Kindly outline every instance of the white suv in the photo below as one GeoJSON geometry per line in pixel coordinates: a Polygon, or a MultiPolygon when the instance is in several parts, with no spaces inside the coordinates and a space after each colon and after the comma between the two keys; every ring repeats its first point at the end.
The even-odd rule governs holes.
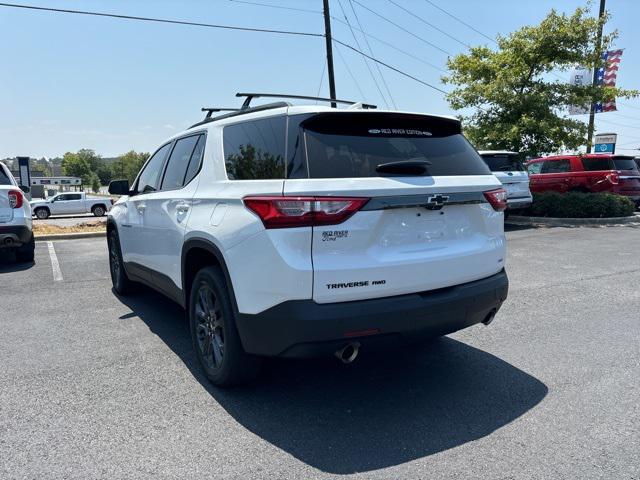
{"type": "Polygon", "coordinates": [[[240,111],[206,119],[167,141],[149,158],[131,188],[126,181],[111,182],[110,193],[123,195],[110,211],[107,225],[111,274],[115,291],[121,295],[130,291],[132,281],[148,284],[187,308],[195,351],[209,379],[218,386],[239,383],[255,376],[262,356],[301,357],[334,353],[345,362],[353,361],[359,350],[446,334],[482,322],[489,324],[507,296],[503,218],[507,194],[462,133],[458,120],[438,116],[352,108],[336,109],[319,106],[293,106],[284,102],[249,108],[250,96],[240,111]]]}
{"type": "Polygon", "coordinates": [[[34,258],[35,244],[32,229],[32,220],[30,204],[7,167],[0,161],[0,250],[14,250],[18,262],[33,262],[34,258]]]}

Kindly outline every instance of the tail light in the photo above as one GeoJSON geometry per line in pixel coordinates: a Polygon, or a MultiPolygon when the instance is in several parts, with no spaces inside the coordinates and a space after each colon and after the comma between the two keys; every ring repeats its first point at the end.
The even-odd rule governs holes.
{"type": "Polygon", "coordinates": [[[21,191],[19,190],[10,190],[8,193],[9,204],[11,208],[15,209],[20,208],[22,207],[24,199],[24,197],[21,191]]]}
{"type": "Polygon", "coordinates": [[[606,176],[606,179],[613,185],[618,185],[620,180],[619,174],[617,173],[611,173],[606,176]]]}
{"type": "Polygon", "coordinates": [[[311,226],[332,225],[342,223],[368,202],[369,198],[353,197],[311,197],[303,196],[299,197],[291,196],[251,196],[244,198],[244,203],[247,208],[258,215],[267,229],[311,226]]]}
{"type": "Polygon", "coordinates": [[[504,211],[507,207],[507,191],[503,188],[499,188],[497,189],[483,192],[486,199],[490,203],[494,210],[500,212],[504,211]]]}

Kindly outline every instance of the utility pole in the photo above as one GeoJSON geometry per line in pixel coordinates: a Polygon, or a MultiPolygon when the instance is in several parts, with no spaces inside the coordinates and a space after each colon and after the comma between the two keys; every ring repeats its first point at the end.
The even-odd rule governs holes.
{"type": "MultiPolygon", "coordinates": [[[[595,48],[596,57],[594,63],[593,79],[592,82],[594,88],[597,84],[597,77],[598,67],[600,66],[602,54],[602,38],[604,21],[605,11],[605,0],[600,0],[599,17],[599,24],[596,41],[596,50],[595,48]]],[[[588,129],[587,146],[586,153],[591,153],[592,147],[592,142],[594,130],[595,112],[595,98],[592,98],[590,109],[588,129]]]]}
{"type": "MultiPolygon", "coordinates": [[[[329,0],[323,0],[324,9],[323,10],[324,15],[325,31],[327,66],[330,94],[330,99],[337,99],[336,94],[334,72],[333,59],[332,46],[331,27],[329,7],[329,0]]],[[[336,108],[337,104],[334,102],[331,103],[332,108],[336,108]]]]}

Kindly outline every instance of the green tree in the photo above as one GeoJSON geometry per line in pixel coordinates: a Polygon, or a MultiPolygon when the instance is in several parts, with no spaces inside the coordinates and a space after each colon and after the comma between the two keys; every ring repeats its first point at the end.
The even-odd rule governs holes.
{"type": "Polygon", "coordinates": [[[111,164],[112,178],[117,179],[128,179],[130,183],[133,183],[137,175],[144,164],[149,157],[149,153],[137,152],[132,150],[116,158],[116,160],[111,164]]]}
{"type": "MultiPolygon", "coordinates": [[[[564,72],[577,66],[593,66],[597,59],[601,62],[596,47],[596,41],[599,19],[589,16],[588,7],[578,9],[571,15],[559,14],[553,9],[539,25],[524,27],[504,37],[498,37],[496,50],[486,46],[472,47],[468,53],[455,56],[448,61],[450,75],[443,77],[443,82],[456,86],[446,97],[455,110],[468,108],[475,109],[475,113],[467,117],[461,116],[465,123],[465,133],[478,149],[507,149],[521,152],[530,157],[566,149],[574,150],[586,144],[587,125],[581,121],[567,116],[566,111],[570,105],[588,105],[593,97],[600,100],[618,97],[635,97],[639,92],[609,87],[576,86],[563,79],[551,78],[556,71],[564,72]]],[[[602,51],[608,49],[617,36],[616,31],[603,36],[602,51]]]]}
{"type": "Polygon", "coordinates": [[[82,180],[83,185],[88,185],[90,186],[93,180],[92,173],[94,176],[96,172],[92,172],[91,165],[86,157],[81,156],[76,153],[68,152],[64,154],[61,165],[63,174],[67,176],[80,177],[82,180]]]}

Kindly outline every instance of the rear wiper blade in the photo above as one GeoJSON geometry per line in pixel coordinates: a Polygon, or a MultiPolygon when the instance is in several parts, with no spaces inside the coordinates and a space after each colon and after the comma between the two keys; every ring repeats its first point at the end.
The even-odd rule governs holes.
{"type": "Polygon", "coordinates": [[[378,165],[376,168],[377,173],[407,175],[424,175],[432,164],[431,162],[424,160],[405,160],[401,161],[391,162],[378,165]]]}

